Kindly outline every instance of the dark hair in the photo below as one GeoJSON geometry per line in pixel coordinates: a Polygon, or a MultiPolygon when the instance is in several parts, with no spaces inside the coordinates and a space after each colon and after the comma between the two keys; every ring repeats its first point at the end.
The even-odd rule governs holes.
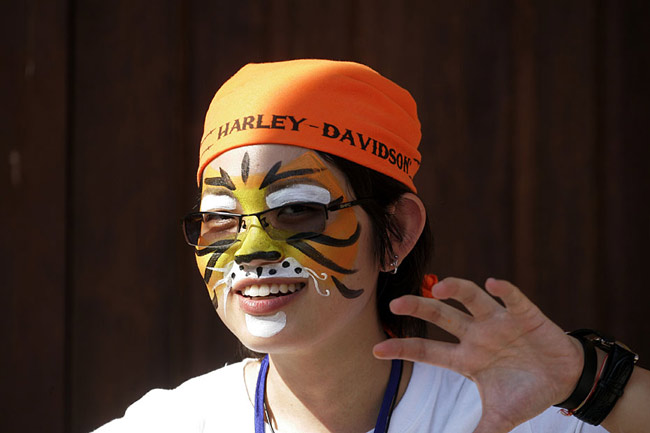
{"type": "MultiPolygon", "coordinates": [[[[390,208],[404,193],[411,192],[405,185],[396,180],[381,173],[334,155],[318,152],[322,158],[337,167],[345,175],[356,198],[374,198],[362,203],[361,206],[368,215],[372,225],[374,234],[373,239],[377,260],[383,268],[386,264],[386,260],[393,256],[390,239],[391,236],[400,241],[404,238],[403,229],[393,217],[390,208]]],[[[402,258],[396,274],[380,272],[377,283],[377,304],[380,320],[386,330],[398,337],[425,337],[427,328],[425,322],[410,316],[396,316],[389,311],[389,302],[396,298],[408,294],[421,295],[421,285],[433,247],[433,239],[427,218],[423,231],[412,250],[406,257],[402,258]]]]}

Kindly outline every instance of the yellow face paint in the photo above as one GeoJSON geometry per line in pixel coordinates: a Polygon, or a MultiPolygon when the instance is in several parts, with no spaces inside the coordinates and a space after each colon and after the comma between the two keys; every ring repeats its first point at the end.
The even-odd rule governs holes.
{"type": "MultiPolygon", "coordinates": [[[[231,243],[212,249],[198,249],[196,253],[197,262],[215,307],[224,301],[235,282],[247,278],[262,280],[266,278],[302,277],[313,280],[315,289],[322,295],[328,296],[335,287],[344,297],[351,298],[359,296],[363,290],[349,290],[341,281],[345,276],[356,272],[353,266],[358,250],[358,240],[361,228],[352,208],[329,212],[323,231],[306,238],[273,239],[256,216],[244,217],[242,230],[231,243]],[[263,266],[250,266],[248,258],[265,258],[263,266]]],[[[203,177],[201,211],[225,211],[243,214],[257,213],[270,208],[298,202],[312,201],[325,204],[348,202],[352,199],[330,170],[314,151],[308,151],[290,160],[264,161],[250,161],[247,153],[243,153],[240,166],[231,162],[221,167],[219,157],[207,167],[203,177]]]]}

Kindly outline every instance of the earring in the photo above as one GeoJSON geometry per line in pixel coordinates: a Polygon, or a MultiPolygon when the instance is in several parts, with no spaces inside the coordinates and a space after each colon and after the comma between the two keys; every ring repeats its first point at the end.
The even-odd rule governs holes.
{"type": "Polygon", "coordinates": [[[393,255],[393,260],[390,265],[393,268],[392,271],[389,271],[393,274],[395,274],[397,273],[399,264],[398,265],[399,256],[397,255],[393,255]]]}

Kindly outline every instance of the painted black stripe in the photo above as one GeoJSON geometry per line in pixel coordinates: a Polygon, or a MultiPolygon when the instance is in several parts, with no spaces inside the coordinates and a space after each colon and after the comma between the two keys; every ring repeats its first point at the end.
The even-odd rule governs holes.
{"type": "Polygon", "coordinates": [[[245,153],[241,164],[241,174],[244,184],[246,184],[249,174],[250,164],[250,160],[249,155],[246,151],[245,153]]]}
{"type": "Polygon", "coordinates": [[[289,244],[303,253],[313,260],[322,265],[336,272],[344,274],[352,274],[358,271],[354,269],[348,269],[344,268],[327,258],[322,255],[322,254],[302,240],[295,240],[297,241],[288,242],[289,244]]]}
{"type": "Polygon", "coordinates": [[[221,240],[213,243],[200,249],[196,248],[195,251],[195,255],[199,257],[216,252],[221,253],[225,252],[232,245],[237,242],[241,242],[237,239],[227,239],[225,240],[221,240]]]}
{"type": "Polygon", "coordinates": [[[200,250],[196,249],[194,254],[199,257],[209,254],[213,254],[208,261],[203,278],[205,283],[207,284],[212,276],[213,270],[208,268],[214,267],[216,263],[222,254],[230,248],[229,247],[240,240],[222,240],[214,243],[209,246],[204,248],[200,250]]]}
{"type": "Polygon", "coordinates": [[[243,255],[235,255],[235,261],[237,264],[248,263],[252,262],[254,260],[264,260],[275,261],[281,259],[281,254],[277,251],[260,251],[249,254],[243,255]]]}
{"type": "Polygon", "coordinates": [[[292,242],[292,241],[305,239],[311,242],[315,242],[323,245],[339,247],[345,247],[354,244],[358,239],[360,235],[360,226],[358,223],[355,231],[348,239],[341,239],[335,238],[322,234],[311,232],[302,232],[292,236],[287,239],[288,244],[292,242]]]}
{"type": "Polygon", "coordinates": [[[207,285],[212,275],[213,271],[212,269],[208,269],[214,267],[216,263],[220,257],[223,253],[224,252],[215,252],[210,258],[207,263],[204,275],[204,281],[207,285]]]}
{"type": "Polygon", "coordinates": [[[304,175],[311,174],[322,171],[322,169],[315,169],[309,168],[293,170],[287,171],[282,173],[278,173],[278,171],[281,166],[282,162],[280,161],[275,164],[272,167],[267,173],[264,178],[259,188],[262,189],[279,180],[291,177],[304,175]]]}
{"type": "Polygon", "coordinates": [[[230,190],[235,190],[236,188],[229,175],[226,171],[220,168],[221,177],[211,177],[205,179],[205,184],[213,186],[222,186],[227,188],[230,190]]]}
{"type": "Polygon", "coordinates": [[[345,298],[352,299],[359,297],[364,291],[364,289],[353,290],[348,288],[334,276],[331,276],[332,280],[339,291],[345,298]]]}

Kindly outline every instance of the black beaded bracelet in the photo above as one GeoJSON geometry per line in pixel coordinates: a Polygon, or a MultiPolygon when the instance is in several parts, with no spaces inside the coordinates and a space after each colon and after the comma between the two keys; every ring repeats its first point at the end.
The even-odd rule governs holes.
{"type": "Polygon", "coordinates": [[[578,339],[582,346],[584,354],[584,364],[582,372],[575,389],[569,397],[560,403],[553,406],[571,410],[576,408],[587,398],[593,387],[597,371],[597,357],[595,348],[591,341],[585,338],[580,335],[580,330],[571,332],[567,334],[578,339]]]}

